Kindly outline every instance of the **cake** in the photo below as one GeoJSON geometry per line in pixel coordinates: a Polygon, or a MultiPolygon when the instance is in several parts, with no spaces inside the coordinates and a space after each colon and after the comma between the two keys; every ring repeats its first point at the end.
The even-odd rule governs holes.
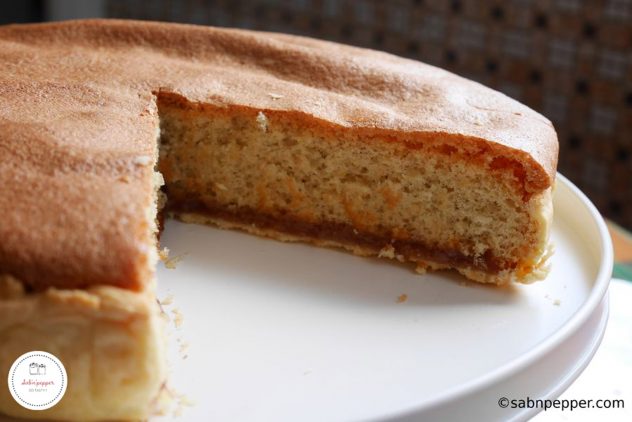
{"type": "Polygon", "coordinates": [[[384,53],[288,35],[174,24],[109,20],[88,20],[46,24],[0,26],[0,184],[0,372],[6,373],[17,356],[32,350],[46,350],[62,360],[71,379],[64,399],[50,410],[35,412],[21,408],[4,389],[0,389],[0,412],[20,417],[68,420],[143,419],[151,413],[165,379],[160,311],[154,295],[154,273],[157,260],[157,214],[275,238],[346,249],[356,254],[409,261],[420,273],[428,269],[454,269],[473,281],[496,284],[533,281],[545,277],[558,146],[555,130],[546,118],[496,91],[437,68],[384,53]]]}

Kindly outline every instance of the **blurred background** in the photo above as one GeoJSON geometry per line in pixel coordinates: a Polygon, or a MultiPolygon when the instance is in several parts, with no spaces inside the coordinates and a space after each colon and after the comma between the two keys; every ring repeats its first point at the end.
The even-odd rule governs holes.
{"type": "Polygon", "coordinates": [[[38,0],[0,3],[0,23],[41,21],[91,17],[143,19],[236,27],[304,35],[387,51],[442,67],[497,89],[537,110],[552,120],[557,130],[561,147],[559,169],[588,195],[604,215],[632,230],[632,0],[516,0],[494,1],[454,0],[409,0],[403,1],[351,0],[142,0],[122,1],[38,0]]]}

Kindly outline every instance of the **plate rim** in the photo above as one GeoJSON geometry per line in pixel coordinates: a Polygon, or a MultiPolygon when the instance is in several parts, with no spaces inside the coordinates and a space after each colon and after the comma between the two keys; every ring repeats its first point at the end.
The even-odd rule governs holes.
{"type": "MultiPolygon", "coordinates": [[[[599,321],[595,330],[587,341],[586,347],[581,351],[586,353],[578,358],[573,362],[579,365],[564,379],[552,387],[543,398],[552,399],[560,397],[581,375],[588,366],[599,349],[604,338],[610,314],[610,303],[608,291],[602,300],[603,309],[599,310],[599,305],[592,317],[598,317],[599,321]]],[[[544,410],[535,407],[530,409],[524,409],[524,411],[516,416],[515,421],[528,421],[544,410]]],[[[585,324],[589,323],[588,319],[585,324]]]]}
{"type": "MultiPolygon", "coordinates": [[[[552,369],[553,373],[552,378],[539,378],[536,382],[529,385],[529,396],[541,399],[556,399],[570,387],[575,380],[579,378],[591,361],[601,345],[605,333],[610,311],[609,304],[609,295],[606,294],[594,312],[580,329],[557,349],[552,350],[551,354],[544,356],[516,375],[519,384],[525,381],[532,369],[538,370],[551,365],[547,361],[552,357],[556,359],[562,356],[566,362],[564,367],[552,369]],[[579,355],[569,356],[562,349],[570,345],[574,347],[574,342],[580,342],[579,355]],[[590,328],[589,332],[584,330],[590,328]]],[[[484,407],[479,403],[494,403],[497,398],[503,396],[510,396],[516,399],[514,385],[516,379],[509,378],[469,396],[464,397],[466,409],[474,420],[494,420],[512,422],[526,422],[540,413],[543,409],[535,407],[523,409],[502,408],[495,408],[496,414],[484,413],[484,418],[475,413],[484,407]]],[[[435,408],[382,419],[371,420],[375,422],[394,419],[400,422],[423,420],[459,421],[463,418],[456,417],[449,406],[440,406],[435,408]],[[438,410],[439,414],[433,413],[428,416],[427,410],[431,412],[438,410]],[[447,414],[441,414],[442,409],[447,409],[447,414]]],[[[462,410],[457,414],[462,414],[462,410]]]]}
{"type": "Polygon", "coordinates": [[[375,420],[386,420],[409,416],[423,412],[480,391],[506,379],[527,368],[541,358],[558,347],[567,340],[583,326],[600,304],[607,292],[611,278],[614,261],[612,242],[607,227],[603,218],[595,206],[582,191],[567,178],[558,172],[556,176],[556,183],[564,185],[579,199],[586,208],[598,230],[601,253],[599,269],[595,278],[595,283],[583,305],[555,332],[543,340],[528,352],[515,358],[492,371],[433,396],[416,405],[390,413],[381,415],[376,415],[375,420]]]}

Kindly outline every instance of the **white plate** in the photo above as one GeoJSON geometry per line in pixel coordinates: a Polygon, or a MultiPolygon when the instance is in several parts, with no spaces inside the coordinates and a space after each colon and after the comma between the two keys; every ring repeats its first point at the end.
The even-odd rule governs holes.
{"type": "MultiPolygon", "coordinates": [[[[576,332],[554,349],[513,375],[462,397],[455,401],[417,411],[408,412],[389,419],[396,422],[431,421],[453,422],[465,420],[515,422],[528,420],[543,409],[536,407],[529,408],[519,407],[519,401],[513,406],[511,400],[553,400],[559,397],[577,378],[590,362],[601,343],[606,326],[609,309],[607,295],[596,310],[576,332]],[[502,401],[504,408],[499,405],[504,398],[510,401],[502,401]]],[[[571,397],[570,399],[578,400],[584,397],[571,397]]],[[[570,414],[570,410],[566,409],[565,414],[570,414]]]]}
{"type": "Polygon", "coordinates": [[[564,344],[594,315],[607,289],[612,267],[612,249],[604,222],[589,201],[566,178],[559,176],[554,200],[556,217],[552,235],[556,248],[551,273],[545,282],[505,289],[461,285],[462,277],[445,272],[419,276],[406,266],[305,245],[283,243],[239,233],[169,221],[161,241],[176,256],[184,256],[174,271],[158,267],[159,297],[175,296],[174,305],[184,316],[184,324],[171,335],[171,386],[196,404],[184,410],[183,420],[272,420],[279,421],[382,420],[431,412],[500,384],[530,367],[564,344]],[[189,344],[186,353],[176,350],[181,343],[189,344]],[[409,298],[403,304],[396,301],[402,293],[409,298]]]}

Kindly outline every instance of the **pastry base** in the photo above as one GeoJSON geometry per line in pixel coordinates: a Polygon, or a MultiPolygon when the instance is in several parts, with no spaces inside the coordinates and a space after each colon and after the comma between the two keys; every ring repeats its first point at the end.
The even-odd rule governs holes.
{"type": "Polygon", "coordinates": [[[11,396],[7,388],[0,388],[0,413],[21,418],[78,421],[117,420],[144,420],[159,409],[158,397],[166,378],[163,330],[164,321],[152,287],[138,293],[114,287],[97,286],[82,290],[60,290],[52,288],[39,293],[25,293],[22,283],[9,276],[0,276],[0,373],[7,374],[15,359],[29,351],[46,351],[59,358],[65,367],[68,377],[68,386],[64,397],[58,404],[48,410],[34,411],[21,407],[11,396]]]}
{"type": "Polygon", "coordinates": [[[538,257],[533,272],[529,277],[517,280],[514,273],[510,271],[504,271],[494,274],[479,270],[465,267],[461,268],[444,263],[427,260],[413,260],[409,257],[405,257],[397,254],[391,244],[386,243],[381,247],[373,247],[366,245],[360,245],[356,243],[348,243],[335,240],[294,234],[268,228],[260,227],[255,224],[243,223],[228,219],[194,212],[170,211],[168,215],[186,223],[210,225],[223,229],[236,229],[252,234],[286,242],[300,242],[312,244],[316,246],[343,249],[359,256],[395,259],[401,262],[413,262],[415,266],[415,271],[422,274],[427,271],[446,270],[454,269],[469,279],[481,283],[503,285],[513,281],[528,283],[545,278],[549,270],[548,260],[553,252],[553,245],[547,242],[543,252],[538,257]]]}

